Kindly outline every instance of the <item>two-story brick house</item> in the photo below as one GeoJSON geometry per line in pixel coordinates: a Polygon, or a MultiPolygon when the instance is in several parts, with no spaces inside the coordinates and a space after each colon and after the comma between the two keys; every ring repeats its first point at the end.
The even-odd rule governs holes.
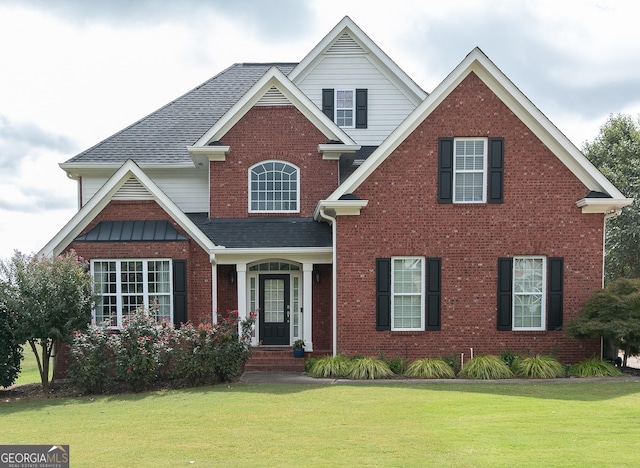
{"type": "Polygon", "coordinates": [[[464,352],[498,353],[504,350],[553,353],[567,363],[601,352],[598,340],[569,340],[561,326],[580,312],[583,302],[602,285],[604,220],[630,203],[479,49],[472,50],[430,95],[424,92],[346,16],[300,63],[236,64],[155,112],[60,165],[78,184],[80,210],[41,252],[53,256],[72,248],[89,260],[99,296],[93,319],[117,328],[135,307],[158,300],[158,319],[174,322],[216,320],[220,310],[237,309],[241,317],[258,312],[253,346],[290,346],[295,339],[304,339],[307,352],[400,356],[410,359],[464,352]]]}

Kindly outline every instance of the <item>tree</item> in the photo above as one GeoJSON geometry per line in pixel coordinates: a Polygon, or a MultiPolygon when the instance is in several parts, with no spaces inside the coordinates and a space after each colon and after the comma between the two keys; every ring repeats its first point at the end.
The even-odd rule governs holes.
{"type": "Polygon", "coordinates": [[[605,278],[607,282],[622,278],[640,278],[640,251],[638,247],[640,240],[640,119],[634,119],[628,116],[620,115],[615,116],[611,115],[594,141],[583,146],[583,152],[587,157],[625,196],[634,198],[633,205],[624,208],[618,216],[607,221],[606,232],[605,278]]]}
{"type": "Polygon", "coordinates": [[[17,252],[8,262],[0,262],[0,304],[4,304],[8,312],[15,317],[14,332],[16,340],[20,343],[28,343],[35,354],[41,379],[43,391],[48,394],[50,387],[50,364],[53,356],[53,371],[55,371],[57,356],[62,344],[66,342],[71,342],[73,330],[82,330],[86,328],[90,314],[92,299],[92,281],[87,263],[78,257],[73,252],[53,258],[33,255],[28,257],[17,252]]]}
{"type": "Polygon", "coordinates": [[[640,353],[640,279],[627,279],[623,278],[607,285],[604,289],[596,291],[584,305],[584,312],[569,323],[566,328],[569,335],[578,338],[592,338],[601,336],[610,341],[619,349],[624,351],[624,366],[629,355],[636,355],[640,353]]]}

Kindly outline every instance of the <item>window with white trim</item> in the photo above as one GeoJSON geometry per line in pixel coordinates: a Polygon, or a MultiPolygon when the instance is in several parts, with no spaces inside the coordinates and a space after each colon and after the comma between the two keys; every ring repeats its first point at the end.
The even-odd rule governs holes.
{"type": "Polygon", "coordinates": [[[354,90],[336,90],[335,96],[336,124],[341,127],[350,128],[354,128],[355,102],[355,94],[354,90]]]}
{"type": "Polygon", "coordinates": [[[454,155],[453,198],[453,203],[484,203],[486,199],[486,192],[487,142],[487,138],[454,138],[454,155]]]}
{"type": "Polygon", "coordinates": [[[400,331],[405,330],[424,330],[425,286],[425,259],[421,257],[393,257],[391,271],[391,316],[392,330],[400,331]]]}
{"type": "Polygon", "coordinates": [[[282,161],[265,161],[250,167],[249,172],[249,212],[299,212],[299,169],[295,166],[282,161]]]}
{"type": "Polygon", "coordinates": [[[91,260],[91,267],[93,275],[95,292],[97,297],[93,314],[93,319],[96,324],[116,328],[122,327],[124,321],[139,307],[143,306],[149,310],[150,315],[160,323],[165,322],[170,323],[172,315],[172,287],[171,260],[165,259],[127,259],[125,260],[91,260]]]}
{"type": "Polygon", "coordinates": [[[546,267],[546,257],[513,257],[513,330],[545,330],[546,293],[545,289],[546,267]]]}

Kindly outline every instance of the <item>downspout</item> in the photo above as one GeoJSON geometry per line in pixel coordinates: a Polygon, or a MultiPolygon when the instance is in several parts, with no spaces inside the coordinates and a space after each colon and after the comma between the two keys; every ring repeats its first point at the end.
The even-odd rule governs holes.
{"type": "Polygon", "coordinates": [[[321,217],[325,220],[332,226],[332,311],[333,331],[332,329],[333,338],[332,355],[337,356],[337,243],[336,218],[330,216],[325,213],[324,208],[321,206],[319,213],[321,217]]]}
{"type": "MultiPolygon", "coordinates": [[[[621,210],[613,210],[609,212],[605,213],[603,223],[603,233],[602,248],[603,252],[602,263],[602,276],[601,287],[604,288],[605,284],[605,277],[606,243],[606,230],[607,220],[611,219],[619,215],[621,210]]],[[[600,354],[600,358],[604,360],[604,339],[601,335],[600,342],[600,348],[601,346],[600,354]]]]}

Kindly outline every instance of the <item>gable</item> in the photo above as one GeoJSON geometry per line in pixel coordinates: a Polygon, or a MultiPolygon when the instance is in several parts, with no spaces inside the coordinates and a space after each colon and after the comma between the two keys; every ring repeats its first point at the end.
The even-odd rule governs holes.
{"type": "Polygon", "coordinates": [[[210,146],[221,139],[253,106],[284,105],[291,105],[297,108],[307,119],[313,123],[328,140],[336,140],[346,144],[353,144],[353,140],[332,122],[297,88],[275,67],[271,67],[251,89],[239,100],[207,131],[200,137],[194,145],[187,148],[193,156],[200,149],[210,146]]]}
{"type": "Polygon", "coordinates": [[[117,196],[119,200],[139,200],[143,202],[150,200],[155,201],[187,234],[191,238],[207,252],[215,246],[175,204],[132,160],[127,160],[120,168],[71,219],[40,251],[38,255],[53,256],[58,255],[66,249],[68,245],[90,225],[104,208],[117,196]]]}
{"type": "Polygon", "coordinates": [[[300,63],[290,74],[289,78],[320,108],[326,111],[328,91],[331,110],[327,114],[338,123],[343,126],[343,130],[360,145],[379,145],[427,95],[370,39],[346,16],[300,63]],[[360,91],[366,93],[363,103],[353,103],[355,113],[361,108],[366,109],[363,119],[355,123],[342,123],[333,111],[333,105],[339,105],[338,92],[356,93],[360,91]]]}
{"type": "MultiPolygon", "coordinates": [[[[437,109],[440,105],[472,72],[553,154],[556,158],[570,170],[585,187],[585,192],[601,192],[609,195],[606,202],[585,197],[574,202],[585,212],[605,212],[618,209],[631,203],[631,199],[626,199],[586,158],[508,79],[479,49],[474,49],[461,63],[390,136],[327,200],[333,202],[348,194],[353,193],[390,154],[429,116],[437,109]]],[[[444,116],[445,125],[449,116],[444,116]]]]}

